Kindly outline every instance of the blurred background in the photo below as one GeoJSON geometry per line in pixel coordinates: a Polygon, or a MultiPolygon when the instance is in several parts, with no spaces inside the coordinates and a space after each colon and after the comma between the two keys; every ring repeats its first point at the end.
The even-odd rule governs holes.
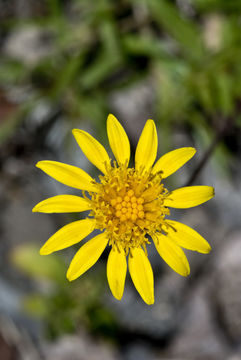
{"type": "Polygon", "coordinates": [[[0,0],[0,269],[0,360],[7,360],[103,360],[150,360],[241,359],[241,93],[241,0],[235,0],[44,0],[0,0]],[[32,214],[31,209],[38,202],[53,195],[78,192],[54,181],[35,167],[37,161],[45,159],[60,161],[79,166],[94,176],[98,173],[86,159],[72,137],[71,130],[75,127],[89,131],[107,146],[106,119],[110,112],[116,115],[128,133],[133,152],[145,121],[149,118],[154,119],[158,128],[159,142],[159,155],[178,147],[193,146],[199,150],[193,160],[165,182],[168,189],[193,184],[215,185],[216,197],[208,203],[193,209],[172,212],[172,218],[185,223],[199,231],[212,244],[212,252],[208,255],[187,252],[191,267],[191,276],[182,278],[171,270],[159,257],[151,245],[148,250],[155,276],[155,305],[146,306],[135,290],[128,275],[123,300],[119,302],[113,298],[109,290],[105,273],[107,251],[95,266],[79,279],[72,283],[67,282],[65,275],[70,260],[79,245],[44,258],[39,255],[39,248],[58,228],[79,217],[71,214],[57,215],[32,214]]]}

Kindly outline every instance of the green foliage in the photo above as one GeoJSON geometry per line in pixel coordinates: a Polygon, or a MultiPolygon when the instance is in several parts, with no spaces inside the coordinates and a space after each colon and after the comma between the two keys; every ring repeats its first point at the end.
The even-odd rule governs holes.
{"type": "MultiPolygon", "coordinates": [[[[182,93],[181,108],[183,122],[190,109],[194,112],[197,105],[201,106],[201,111],[209,114],[214,112],[228,114],[232,113],[241,82],[240,78],[241,58],[240,44],[241,40],[239,21],[241,6],[239,1],[211,0],[192,0],[193,10],[189,14],[184,12],[173,2],[166,0],[147,0],[138,2],[131,0],[113,2],[109,0],[95,1],[79,0],[71,1],[69,14],[59,0],[48,0],[45,6],[47,15],[32,20],[32,24],[49,33],[52,43],[52,51],[32,66],[28,67],[13,59],[3,58],[1,62],[0,80],[1,84],[20,83],[25,84],[32,81],[36,96],[48,97],[54,101],[63,102],[70,117],[73,112],[67,107],[73,104],[65,100],[72,96],[78,104],[75,109],[80,117],[85,113],[85,104],[81,101],[83,96],[88,103],[101,91],[101,114],[100,119],[104,120],[109,95],[113,90],[134,83],[137,78],[152,75],[153,68],[162,73],[156,79],[158,92],[160,87],[163,94],[157,115],[159,119],[167,113],[169,124],[180,119],[180,111],[172,113],[174,96],[179,107],[179,99],[174,92],[182,93]],[[210,47],[204,36],[208,23],[216,22],[218,26],[214,32],[209,31],[208,38],[216,37],[219,44],[216,48],[210,47]],[[144,14],[139,18],[134,14],[138,12],[144,14]]],[[[25,22],[7,24],[7,29],[24,28],[25,22]]]]}
{"type": "Polygon", "coordinates": [[[12,264],[36,282],[41,282],[38,293],[34,293],[27,296],[24,301],[24,309],[31,315],[44,321],[46,334],[50,338],[56,338],[62,334],[76,332],[77,329],[84,326],[94,333],[98,333],[113,340],[118,329],[115,319],[109,310],[103,306],[100,300],[103,295],[103,290],[105,279],[105,273],[100,264],[98,270],[91,271],[72,283],[68,282],[65,275],[67,267],[60,255],[53,254],[50,256],[40,256],[38,247],[34,245],[26,244],[14,249],[11,255],[12,264]]]}
{"type": "Polygon", "coordinates": [[[36,279],[47,279],[56,282],[62,283],[65,280],[64,265],[63,261],[58,255],[50,257],[44,257],[39,254],[39,249],[34,245],[26,244],[15,248],[11,255],[12,263],[23,271],[28,275],[36,279]]]}
{"type": "MultiPolygon", "coordinates": [[[[156,90],[153,118],[164,124],[167,135],[176,123],[188,124],[195,133],[194,123],[197,113],[203,115],[211,133],[216,130],[212,128],[213,118],[235,116],[237,104],[240,100],[241,86],[241,37],[240,26],[241,2],[236,0],[191,0],[190,11],[184,11],[176,2],[168,0],[130,0],[120,1],[103,0],[91,2],[87,0],[73,0],[65,4],[58,0],[49,0],[45,2],[43,15],[24,21],[6,21],[3,25],[6,31],[13,31],[31,25],[48,34],[51,50],[46,55],[30,66],[19,59],[10,58],[5,55],[1,58],[0,83],[3,87],[14,85],[30,86],[33,90],[28,98],[28,105],[41,98],[61,105],[62,110],[70,120],[86,117],[96,125],[97,131],[101,131],[109,109],[109,99],[112,92],[119,89],[125,89],[136,84],[141,79],[151,78],[156,90]]],[[[9,131],[4,131],[2,138],[9,136],[9,131]]],[[[21,110],[18,115],[22,118],[21,110]]]]}
{"type": "Polygon", "coordinates": [[[203,47],[200,28],[193,22],[180,16],[180,12],[176,6],[165,0],[158,1],[154,0],[147,0],[146,2],[150,7],[150,11],[152,16],[158,23],[162,27],[170,34],[185,51],[188,57],[194,57],[198,59],[202,56],[203,51],[203,47]]]}

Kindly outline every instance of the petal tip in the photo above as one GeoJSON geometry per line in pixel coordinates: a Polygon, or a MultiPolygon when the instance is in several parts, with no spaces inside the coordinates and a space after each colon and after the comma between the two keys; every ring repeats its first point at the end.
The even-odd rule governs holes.
{"type": "Polygon", "coordinates": [[[72,274],[68,271],[67,270],[66,277],[69,282],[72,282],[74,279],[74,277],[70,275],[72,274]]]}
{"type": "Polygon", "coordinates": [[[51,251],[48,251],[45,247],[45,245],[40,249],[39,254],[42,255],[47,255],[51,254],[51,251]]]}
{"type": "Polygon", "coordinates": [[[156,133],[157,128],[156,130],[156,124],[154,120],[152,119],[148,119],[146,122],[146,124],[151,124],[151,125],[153,128],[156,133]]]}
{"type": "Polygon", "coordinates": [[[208,244],[205,250],[205,251],[202,252],[206,254],[207,254],[211,252],[212,249],[210,245],[208,244]]]}
{"type": "Polygon", "coordinates": [[[107,122],[111,121],[115,121],[118,119],[111,113],[110,113],[107,118],[107,122]]]}
{"type": "Polygon", "coordinates": [[[41,163],[44,161],[38,161],[35,165],[36,167],[41,169],[41,163]]]}
{"type": "Polygon", "coordinates": [[[154,131],[156,136],[157,136],[156,131],[156,125],[154,120],[152,119],[148,119],[145,124],[144,129],[147,125],[147,127],[151,126],[154,131]]]}
{"type": "Polygon", "coordinates": [[[44,171],[45,171],[45,165],[49,165],[47,164],[52,163],[55,161],[47,160],[40,160],[42,161],[38,161],[35,166],[40,169],[44,171]]]}
{"type": "Polygon", "coordinates": [[[66,277],[69,282],[71,282],[77,279],[77,278],[82,274],[78,275],[72,271],[71,272],[69,268],[66,274],[66,277]]]}
{"type": "Polygon", "coordinates": [[[81,130],[79,129],[75,129],[77,128],[73,129],[72,128],[72,133],[75,138],[75,135],[81,130]]]}
{"type": "Polygon", "coordinates": [[[183,277],[188,277],[190,274],[190,268],[189,264],[185,264],[185,270],[184,267],[181,271],[177,271],[175,270],[177,273],[178,274],[182,276],[183,277]]]}
{"type": "Polygon", "coordinates": [[[192,157],[196,154],[197,150],[193,147],[188,147],[188,149],[189,149],[191,153],[191,157],[192,157]]]}
{"type": "Polygon", "coordinates": [[[154,296],[149,299],[145,299],[146,304],[149,305],[153,305],[155,301],[154,296]]]}
{"type": "Polygon", "coordinates": [[[115,298],[116,300],[121,301],[121,300],[123,296],[123,294],[112,294],[115,298]]]}

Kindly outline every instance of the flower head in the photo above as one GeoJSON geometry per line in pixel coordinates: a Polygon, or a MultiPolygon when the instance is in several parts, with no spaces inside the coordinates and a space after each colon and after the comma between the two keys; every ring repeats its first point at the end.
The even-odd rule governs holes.
{"type": "Polygon", "coordinates": [[[86,156],[102,173],[97,181],[80,168],[54,161],[39,161],[36,166],[58,181],[68,186],[82,190],[82,196],[64,195],[54,196],[39,203],[33,208],[33,212],[53,213],[90,211],[86,219],[74,221],[58,230],[44,245],[40,250],[40,254],[45,255],[68,247],[79,242],[97,228],[100,232],[80,248],[72,260],[67,273],[67,278],[71,281],[77,278],[94,265],[108,244],[111,248],[107,263],[107,276],[109,285],[114,297],[120,300],[123,294],[127,267],[127,256],[130,274],[136,289],[147,304],[154,304],[154,282],[152,268],[148,259],[147,246],[153,241],[158,252],[165,262],[175,271],[184,277],[190,273],[189,263],[182,249],[183,248],[207,254],[211,248],[205,239],[194,230],[186,225],[166,218],[170,213],[169,208],[187,208],[196,206],[205,202],[214,196],[214,189],[209,186],[193,186],[180,188],[170,192],[164,187],[163,180],[177,170],[193,157],[196,151],[193,147],[179,148],[164,155],[153,165],[156,159],[158,143],[155,123],[151,120],[147,120],[139,140],[135,155],[135,167],[128,167],[130,158],[130,144],[124,129],[113,115],[109,115],[107,122],[107,132],[110,146],[117,161],[111,161],[104,147],[88,133],[77,129],[73,130],[73,134],[80,147],[86,156]]]}

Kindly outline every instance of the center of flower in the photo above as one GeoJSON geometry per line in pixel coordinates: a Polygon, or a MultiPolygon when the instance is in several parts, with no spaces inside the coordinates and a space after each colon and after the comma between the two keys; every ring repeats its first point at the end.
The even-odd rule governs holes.
{"type": "Polygon", "coordinates": [[[143,219],[145,215],[144,210],[143,204],[144,202],[144,198],[142,197],[136,197],[134,191],[132,189],[128,191],[124,197],[118,196],[118,197],[111,200],[111,204],[114,209],[116,210],[115,213],[116,217],[120,219],[121,223],[127,220],[130,220],[134,222],[139,218],[139,219],[143,219]]]}
{"type": "Polygon", "coordinates": [[[162,180],[160,173],[154,175],[149,172],[144,173],[131,168],[127,168],[124,165],[119,167],[114,166],[108,169],[108,173],[104,176],[100,176],[100,183],[97,183],[98,188],[98,192],[92,194],[91,198],[92,210],[90,215],[94,217],[96,221],[96,228],[107,231],[110,245],[118,248],[122,247],[127,254],[133,247],[145,246],[148,241],[148,235],[152,236],[157,231],[161,232],[165,221],[165,216],[169,214],[169,209],[163,205],[167,192],[160,180],[162,180]]]}

